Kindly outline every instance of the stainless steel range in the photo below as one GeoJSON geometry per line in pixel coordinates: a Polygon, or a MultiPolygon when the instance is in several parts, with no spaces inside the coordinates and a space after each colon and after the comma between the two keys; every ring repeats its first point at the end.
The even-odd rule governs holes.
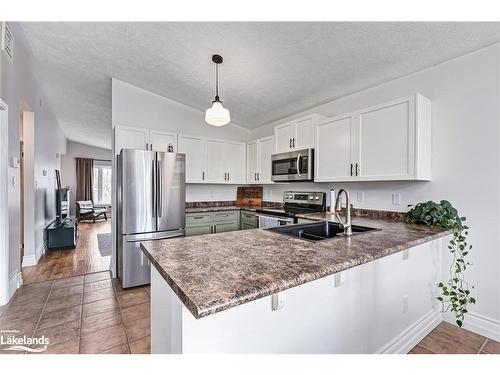
{"type": "Polygon", "coordinates": [[[293,224],[297,223],[296,214],[301,213],[326,212],[326,193],[322,192],[311,192],[285,191],[283,194],[284,209],[268,209],[266,208],[257,210],[257,215],[259,219],[259,228],[264,228],[293,224]]]}

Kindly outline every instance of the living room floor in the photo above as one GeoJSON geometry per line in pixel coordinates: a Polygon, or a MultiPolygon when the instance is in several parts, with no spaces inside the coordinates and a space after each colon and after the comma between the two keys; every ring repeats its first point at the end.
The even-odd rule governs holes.
{"type": "Polygon", "coordinates": [[[111,233],[111,219],[106,220],[101,220],[94,222],[80,222],[78,228],[78,237],[76,249],[66,250],[48,251],[42,256],[37,265],[28,267],[23,267],[22,271],[24,284],[28,284],[52,280],[95,272],[109,270],[110,266],[111,256],[104,256],[99,252],[98,239],[98,234],[111,233]]]}

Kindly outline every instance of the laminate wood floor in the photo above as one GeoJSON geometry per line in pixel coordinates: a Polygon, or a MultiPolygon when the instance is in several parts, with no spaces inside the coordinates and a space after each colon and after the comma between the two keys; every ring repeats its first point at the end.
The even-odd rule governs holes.
{"type": "Polygon", "coordinates": [[[48,251],[42,256],[37,265],[29,267],[24,267],[22,271],[24,284],[29,284],[57,279],[100,271],[109,270],[110,264],[111,256],[102,257],[98,250],[97,233],[111,233],[111,219],[106,221],[102,220],[95,223],[89,222],[79,222],[79,232],[77,244],[75,249],[67,250],[48,251]]]}

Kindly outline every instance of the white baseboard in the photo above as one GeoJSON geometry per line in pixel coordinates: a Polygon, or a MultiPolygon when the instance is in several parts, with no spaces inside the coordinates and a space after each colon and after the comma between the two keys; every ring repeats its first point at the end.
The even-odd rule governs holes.
{"type": "Polygon", "coordinates": [[[420,320],[413,324],[407,329],[395,337],[375,353],[381,354],[406,354],[414,347],[438,325],[442,322],[443,318],[439,310],[432,310],[423,316],[420,320]]]}
{"type": "Polygon", "coordinates": [[[30,254],[28,255],[24,255],[23,258],[22,263],[22,267],[25,267],[32,266],[36,265],[38,260],[36,256],[36,254],[30,254]]]}
{"type": "MultiPolygon", "coordinates": [[[[496,341],[500,341],[500,321],[474,312],[469,312],[466,316],[464,322],[463,328],[496,341]]],[[[453,316],[448,314],[445,317],[445,321],[446,321],[452,324],[456,324],[453,316]]]]}
{"type": "Polygon", "coordinates": [[[17,272],[11,276],[9,280],[9,300],[13,296],[16,291],[23,283],[22,275],[21,272],[17,272]]]}

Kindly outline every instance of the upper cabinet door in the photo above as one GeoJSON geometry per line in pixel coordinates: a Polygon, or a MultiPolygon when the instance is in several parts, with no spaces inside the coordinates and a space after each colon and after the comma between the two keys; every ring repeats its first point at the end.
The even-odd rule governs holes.
{"type": "Polygon", "coordinates": [[[315,173],[315,181],[348,181],[354,179],[354,165],[353,161],[355,145],[355,129],[354,118],[351,114],[330,119],[320,123],[316,127],[315,173]]]}
{"type": "Polygon", "coordinates": [[[200,137],[196,137],[181,135],[179,135],[178,142],[178,152],[186,155],[185,159],[186,179],[186,183],[198,183],[205,182],[206,178],[206,164],[205,139],[200,137]]]}
{"type": "Polygon", "coordinates": [[[252,184],[257,182],[258,162],[258,141],[254,141],[248,143],[246,147],[247,157],[246,155],[247,161],[247,168],[246,172],[247,178],[247,183],[252,184]]]}
{"type": "Polygon", "coordinates": [[[357,136],[358,142],[356,176],[364,180],[398,180],[413,179],[415,175],[415,152],[414,148],[415,142],[415,123],[414,96],[407,98],[390,102],[361,111],[357,114],[358,118],[357,136]]]}
{"type": "Polygon", "coordinates": [[[313,116],[308,118],[305,118],[296,122],[296,136],[294,136],[292,140],[292,144],[293,148],[299,149],[308,148],[314,148],[315,141],[314,132],[314,120],[313,116]]]}
{"type": "Polygon", "coordinates": [[[225,144],[225,153],[222,160],[225,160],[227,178],[226,182],[236,184],[242,184],[246,183],[246,173],[245,169],[246,161],[246,143],[226,141],[225,144]]]}
{"type": "Polygon", "coordinates": [[[286,124],[275,126],[275,136],[276,152],[285,152],[291,150],[293,147],[293,139],[295,136],[295,124],[291,123],[286,124]]]}
{"type": "MultiPolygon", "coordinates": [[[[226,149],[224,141],[218,140],[207,139],[206,144],[206,158],[207,166],[205,182],[218,183],[223,183],[227,182],[227,178],[226,159],[228,159],[232,156],[226,154],[226,149]]],[[[244,166],[242,166],[243,172],[244,174],[244,166]]]]}
{"type": "Polygon", "coordinates": [[[270,136],[259,140],[259,161],[258,159],[259,168],[257,177],[260,184],[270,184],[274,182],[271,179],[271,173],[272,169],[271,156],[274,152],[274,137],[270,136]]]}
{"type": "Polygon", "coordinates": [[[149,129],[120,126],[115,126],[115,152],[118,156],[122,148],[141,150],[145,150],[148,149],[149,143],[149,129]]]}
{"type": "Polygon", "coordinates": [[[150,141],[153,151],[173,152],[177,152],[177,134],[175,133],[166,132],[155,130],[150,130],[150,141]]]}

